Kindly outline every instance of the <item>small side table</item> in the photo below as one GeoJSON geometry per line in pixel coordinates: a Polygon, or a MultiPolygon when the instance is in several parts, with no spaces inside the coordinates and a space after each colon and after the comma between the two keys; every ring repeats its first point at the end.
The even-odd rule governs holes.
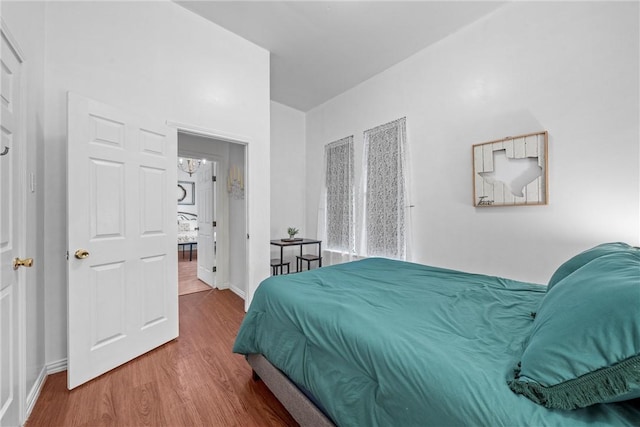
{"type": "MultiPolygon", "coordinates": [[[[284,263],[283,251],[284,247],[295,246],[299,246],[300,248],[299,256],[302,257],[307,255],[303,255],[303,246],[308,245],[318,245],[318,250],[317,255],[309,255],[318,257],[319,267],[322,267],[322,257],[321,240],[312,239],[304,238],[299,238],[295,239],[285,239],[271,240],[269,244],[280,247],[280,263],[284,263]]],[[[300,271],[300,269],[297,264],[296,271],[300,271]]],[[[301,262],[296,263],[301,266],[301,262]]]]}

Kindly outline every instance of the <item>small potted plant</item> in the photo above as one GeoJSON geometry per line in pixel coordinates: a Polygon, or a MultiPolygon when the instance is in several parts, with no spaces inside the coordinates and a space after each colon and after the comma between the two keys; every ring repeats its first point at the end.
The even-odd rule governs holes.
{"type": "Polygon", "coordinates": [[[293,227],[289,227],[287,230],[288,235],[289,233],[289,238],[292,239],[294,239],[296,234],[300,231],[298,229],[293,227]]]}

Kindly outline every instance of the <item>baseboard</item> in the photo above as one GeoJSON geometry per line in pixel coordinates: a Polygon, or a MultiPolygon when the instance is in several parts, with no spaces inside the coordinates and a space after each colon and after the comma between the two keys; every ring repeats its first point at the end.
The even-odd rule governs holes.
{"type": "Polygon", "coordinates": [[[25,407],[25,416],[24,420],[27,421],[40,395],[42,389],[45,383],[47,376],[47,369],[45,365],[41,371],[26,398],[25,407]]]}
{"type": "Polygon", "coordinates": [[[25,422],[27,421],[39,397],[48,376],[52,374],[64,371],[67,369],[67,359],[65,358],[45,365],[39,374],[31,389],[26,397],[25,408],[25,422]]]}
{"type": "Polygon", "coordinates": [[[67,358],[66,358],[46,364],[46,374],[49,375],[67,370],[67,358]]]}
{"type": "Polygon", "coordinates": [[[244,300],[246,296],[246,292],[233,285],[232,285],[228,288],[244,300]]]}

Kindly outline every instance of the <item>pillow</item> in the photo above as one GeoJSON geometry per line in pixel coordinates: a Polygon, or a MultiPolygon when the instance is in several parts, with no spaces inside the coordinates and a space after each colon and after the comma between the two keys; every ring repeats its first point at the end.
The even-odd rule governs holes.
{"type": "Polygon", "coordinates": [[[573,409],[600,403],[606,403],[640,397],[640,249],[630,247],[627,251],[613,253],[596,258],[557,283],[544,297],[533,323],[532,332],[521,356],[519,374],[508,384],[512,390],[548,408],[573,409]]]}
{"type": "Polygon", "coordinates": [[[615,243],[605,243],[585,251],[573,257],[561,265],[554,273],[549,281],[547,291],[548,291],[557,283],[581,267],[593,260],[607,254],[626,251],[633,248],[625,243],[617,242],[615,243]]]}
{"type": "Polygon", "coordinates": [[[179,232],[186,231],[190,231],[191,229],[191,221],[181,220],[179,220],[178,223],[178,230],[179,232]]]}

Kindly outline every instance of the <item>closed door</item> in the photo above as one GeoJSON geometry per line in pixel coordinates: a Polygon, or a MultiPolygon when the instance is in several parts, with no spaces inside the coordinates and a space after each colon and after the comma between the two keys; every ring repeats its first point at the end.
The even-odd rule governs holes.
{"type": "Polygon", "coordinates": [[[175,187],[177,179],[177,133],[162,123],[132,114],[75,94],[69,94],[68,105],[68,344],[68,388],[73,388],[150,350],[178,336],[177,224],[175,218],[175,187]]]}
{"type": "Polygon", "coordinates": [[[20,408],[20,361],[19,333],[21,329],[20,292],[25,286],[25,272],[24,267],[13,268],[14,260],[23,257],[25,229],[26,225],[23,220],[24,184],[21,173],[24,169],[22,157],[25,153],[23,149],[24,140],[20,130],[21,114],[21,60],[10,45],[3,30],[2,34],[0,62],[1,76],[0,94],[1,108],[0,133],[0,221],[0,425],[5,426],[19,425],[21,421],[20,408]]]}

